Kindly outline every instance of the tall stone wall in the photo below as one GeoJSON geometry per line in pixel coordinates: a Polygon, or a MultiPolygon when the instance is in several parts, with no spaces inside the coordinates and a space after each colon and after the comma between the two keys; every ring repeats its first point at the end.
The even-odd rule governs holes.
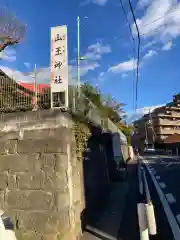
{"type": "Polygon", "coordinates": [[[114,161],[112,145],[112,137],[110,133],[102,133],[100,128],[78,117],[72,116],[66,113],[62,113],[58,110],[43,110],[38,112],[10,113],[1,116],[0,127],[0,208],[13,219],[15,229],[18,240],[76,240],[81,234],[82,228],[84,224],[88,224],[105,201],[111,189],[111,180],[116,180],[116,162],[114,161]]]}
{"type": "Polygon", "coordinates": [[[82,164],[76,160],[76,147],[75,138],[73,132],[73,123],[70,117],[57,111],[51,111],[21,113],[16,114],[5,114],[0,126],[0,208],[4,210],[6,214],[12,217],[14,224],[16,233],[18,240],[61,240],[72,240],[79,236],[81,232],[80,214],[83,208],[83,197],[82,193],[83,185],[81,173],[82,164]]]}

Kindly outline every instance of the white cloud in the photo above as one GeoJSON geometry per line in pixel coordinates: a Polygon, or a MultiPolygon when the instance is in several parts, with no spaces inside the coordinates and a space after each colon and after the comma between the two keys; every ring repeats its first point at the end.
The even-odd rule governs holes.
{"type": "Polygon", "coordinates": [[[112,52],[111,51],[111,47],[108,45],[102,45],[102,44],[98,42],[98,43],[90,45],[88,48],[88,50],[91,50],[101,54],[106,53],[112,52]]]}
{"type": "Polygon", "coordinates": [[[24,64],[26,68],[30,68],[30,63],[28,62],[24,62],[24,64]]]}
{"type": "MultiPolygon", "coordinates": [[[[126,73],[132,71],[137,68],[137,59],[131,58],[133,59],[127,60],[129,61],[122,62],[116,65],[109,67],[108,72],[119,73],[126,73]]],[[[158,53],[154,50],[149,50],[141,59],[140,63],[139,64],[139,68],[143,66],[144,61],[157,54],[158,53]]],[[[121,77],[126,77],[126,74],[122,74],[121,77]]]]}
{"type": "Polygon", "coordinates": [[[7,62],[12,62],[16,61],[16,51],[12,48],[6,48],[4,51],[0,52],[0,60],[9,61],[7,62]]]}
{"type": "Polygon", "coordinates": [[[140,9],[145,7],[149,5],[151,2],[151,0],[141,0],[138,2],[138,6],[140,9]]]}
{"type": "MultiPolygon", "coordinates": [[[[148,6],[143,17],[139,19],[137,19],[137,23],[139,27],[140,33],[144,38],[153,37],[154,37],[160,41],[169,41],[179,36],[180,34],[180,16],[179,12],[180,4],[177,0],[151,0],[151,4],[149,5],[148,6]]],[[[136,31],[134,23],[133,25],[133,30],[134,34],[137,34],[136,31]]]]}
{"type": "Polygon", "coordinates": [[[146,106],[142,108],[137,109],[137,114],[140,115],[148,114],[148,113],[153,111],[155,109],[160,107],[164,105],[165,104],[158,104],[160,105],[146,106]]]}
{"type": "Polygon", "coordinates": [[[91,3],[101,6],[103,6],[109,1],[107,0],[85,0],[85,1],[81,3],[81,6],[87,5],[91,3]]]}
{"type": "Polygon", "coordinates": [[[119,73],[123,72],[127,72],[131,71],[135,68],[137,68],[137,60],[133,58],[128,61],[119,63],[119,64],[113,66],[108,69],[108,72],[119,73]]]}
{"type": "Polygon", "coordinates": [[[87,52],[85,55],[85,57],[89,60],[100,60],[101,59],[101,55],[94,52],[87,52]]]}
{"type": "MultiPolygon", "coordinates": [[[[85,76],[89,71],[92,71],[99,67],[100,67],[99,63],[95,62],[91,62],[91,63],[87,61],[83,61],[82,65],[81,63],[80,74],[81,76],[85,76]]],[[[77,78],[77,67],[73,65],[72,65],[70,66],[69,67],[69,73],[73,78],[77,78]]]]}
{"type": "Polygon", "coordinates": [[[123,73],[121,76],[121,78],[126,78],[128,75],[129,74],[123,73]]]}
{"type": "Polygon", "coordinates": [[[105,79],[105,74],[107,73],[104,72],[100,72],[98,76],[95,80],[96,84],[98,84],[99,85],[103,83],[105,79]]]}
{"type": "Polygon", "coordinates": [[[144,56],[143,58],[146,59],[151,57],[157,54],[158,53],[154,50],[149,50],[144,56]]]}
{"type": "Polygon", "coordinates": [[[86,59],[93,60],[97,60],[101,59],[102,55],[109,53],[112,51],[110,46],[108,45],[102,45],[102,44],[98,42],[95,44],[93,44],[88,47],[88,50],[86,54],[84,55],[88,58],[86,59]]]}
{"type": "Polygon", "coordinates": [[[163,51],[167,51],[171,49],[172,49],[172,41],[169,41],[167,44],[163,45],[162,49],[163,51]]]}
{"type": "Polygon", "coordinates": [[[101,66],[100,65],[100,64],[96,62],[91,62],[93,63],[87,63],[81,66],[81,76],[87,75],[86,74],[90,71],[92,71],[101,66]]]}
{"type": "Polygon", "coordinates": [[[93,0],[92,2],[95,4],[102,6],[106,4],[108,1],[109,0],[93,0]]]}
{"type": "Polygon", "coordinates": [[[101,77],[103,77],[105,73],[103,72],[102,72],[98,75],[101,77]]]}
{"type": "Polygon", "coordinates": [[[148,113],[153,111],[155,109],[163,106],[166,104],[158,104],[160,105],[146,106],[142,108],[137,109],[135,114],[133,110],[129,111],[126,112],[127,117],[127,121],[130,122],[132,122],[142,117],[143,115],[148,114],[148,113]]]}
{"type": "MultiPolygon", "coordinates": [[[[90,71],[96,70],[95,69],[100,67],[98,60],[102,60],[101,59],[103,55],[111,52],[111,47],[108,45],[104,45],[98,42],[95,44],[93,44],[88,47],[87,50],[86,54],[82,55],[83,56],[85,57],[85,60],[82,60],[81,63],[80,72],[81,76],[84,76],[90,71]]],[[[70,61],[71,65],[69,67],[71,75],[76,78],[77,76],[77,67],[75,66],[76,60],[72,60],[70,61]]]]}
{"type": "Polygon", "coordinates": [[[8,67],[2,66],[0,66],[0,69],[5,73],[11,78],[12,78],[18,82],[30,82],[34,81],[31,79],[33,78],[28,75],[25,75],[25,74],[19,71],[8,67]]]}
{"type": "MultiPolygon", "coordinates": [[[[10,78],[12,78],[18,82],[32,82],[34,81],[33,78],[34,73],[32,72],[22,72],[18,71],[18,70],[3,66],[0,66],[0,69],[6,73],[10,78]]],[[[36,74],[37,79],[37,83],[46,83],[50,82],[50,73],[49,68],[42,68],[37,70],[37,76],[36,74]]]]}
{"type": "MultiPolygon", "coordinates": [[[[10,68],[5,66],[0,66],[0,69],[4,72],[11,78],[18,82],[28,82],[32,83],[34,81],[33,78],[34,72],[22,72],[15,69],[10,68]]],[[[41,68],[37,69],[37,73],[36,77],[37,83],[50,83],[50,68],[48,67],[43,67],[45,68],[41,68]]],[[[76,84],[77,69],[75,67],[69,66],[69,84],[76,84]]],[[[87,66],[86,69],[82,69],[81,75],[82,75],[90,69],[92,69],[92,66],[87,66]]]]}
{"type": "Polygon", "coordinates": [[[153,41],[150,41],[142,46],[141,48],[141,52],[149,48],[150,47],[151,47],[157,43],[155,40],[151,40],[153,41]]]}

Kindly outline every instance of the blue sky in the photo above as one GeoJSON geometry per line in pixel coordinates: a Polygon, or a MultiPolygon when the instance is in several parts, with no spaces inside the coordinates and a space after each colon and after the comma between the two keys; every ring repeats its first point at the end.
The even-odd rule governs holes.
{"type": "MultiPolygon", "coordinates": [[[[88,81],[100,88],[103,93],[113,95],[117,100],[126,104],[125,110],[127,111],[130,118],[133,112],[133,84],[134,76],[133,67],[136,67],[137,57],[133,52],[133,44],[127,22],[124,16],[119,0],[55,0],[51,1],[47,0],[34,0],[28,1],[20,0],[16,1],[12,0],[3,0],[9,11],[13,12],[22,20],[27,24],[27,32],[25,38],[18,46],[8,49],[1,54],[0,68],[18,81],[31,81],[30,72],[32,72],[35,63],[39,69],[38,82],[47,82],[49,78],[50,46],[50,28],[54,26],[63,25],[68,25],[68,48],[69,70],[69,77],[71,81],[76,79],[76,68],[75,64],[76,52],[76,19],[78,15],[81,17],[81,56],[87,56],[87,61],[82,62],[81,71],[81,77],[82,81],[88,81]],[[88,19],[84,19],[87,15],[88,19]]],[[[160,105],[172,100],[172,95],[180,91],[180,70],[179,66],[180,60],[179,54],[180,50],[180,3],[176,0],[138,0],[131,0],[135,13],[141,36],[141,54],[138,96],[138,109],[139,113],[147,112],[149,108],[160,105]]],[[[124,0],[123,3],[132,29],[137,49],[137,36],[128,4],[128,0],[124,0]]]]}

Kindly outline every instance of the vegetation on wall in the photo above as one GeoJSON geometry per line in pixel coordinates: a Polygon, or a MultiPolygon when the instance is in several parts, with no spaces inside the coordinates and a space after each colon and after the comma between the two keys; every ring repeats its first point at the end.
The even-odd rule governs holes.
{"type": "Polygon", "coordinates": [[[133,129],[133,125],[129,125],[121,123],[120,125],[119,123],[119,129],[124,133],[127,138],[128,144],[131,145],[131,138],[133,131],[134,127],[133,129]]]}
{"type": "Polygon", "coordinates": [[[117,102],[114,97],[113,97],[110,95],[107,96],[102,94],[99,90],[87,82],[82,85],[82,92],[92,103],[98,107],[102,116],[103,117],[108,118],[114,122],[115,123],[119,123],[121,120],[121,116],[124,112],[122,108],[125,104],[117,102]]]}
{"type": "Polygon", "coordinates": [[[90,130],[87,124],[85,124],[81,121],[76,118],[73,118],[74,123],[73,126],[73,130],[76,142],[76,154],[78,162],[83,160],[83,154],[86,148],[88,139],[91,134],[90,130]]]}

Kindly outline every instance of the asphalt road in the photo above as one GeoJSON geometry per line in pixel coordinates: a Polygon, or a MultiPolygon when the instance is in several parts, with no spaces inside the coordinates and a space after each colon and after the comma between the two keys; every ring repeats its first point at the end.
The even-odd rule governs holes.
{"type": "Polygon", "coordinates": [[[143,156],[145,168],[147,172],[148,179],[148,183],[153,200],[153,203],[155,207],[155,211],[157,222],[159,234],[159,239],[166,239],[168,240],[173,239],[177,240],[180,239],[180,186],[179,188],[180,180],[180,158],[176,157],[172,157],[164,155],[162,156],[155,155],[151,156],[143,156]]]}
{"type": "Polygon", "coordinates": [[[140,200],[138,189],[137,168],[137,161],[132,161],[128,163],[127,170],[128,171],[127,178],[125,182],[121,182],[114,184],[116,185],[109,199],[108,203],[102,212],[98,220],[96,218],[94,223],[90,225],[91,229],[87,228],[81,240],[93,240],[97,239],[112,240],[139,240],[139,231],[137,211],[137,205],[140,200]]]}

